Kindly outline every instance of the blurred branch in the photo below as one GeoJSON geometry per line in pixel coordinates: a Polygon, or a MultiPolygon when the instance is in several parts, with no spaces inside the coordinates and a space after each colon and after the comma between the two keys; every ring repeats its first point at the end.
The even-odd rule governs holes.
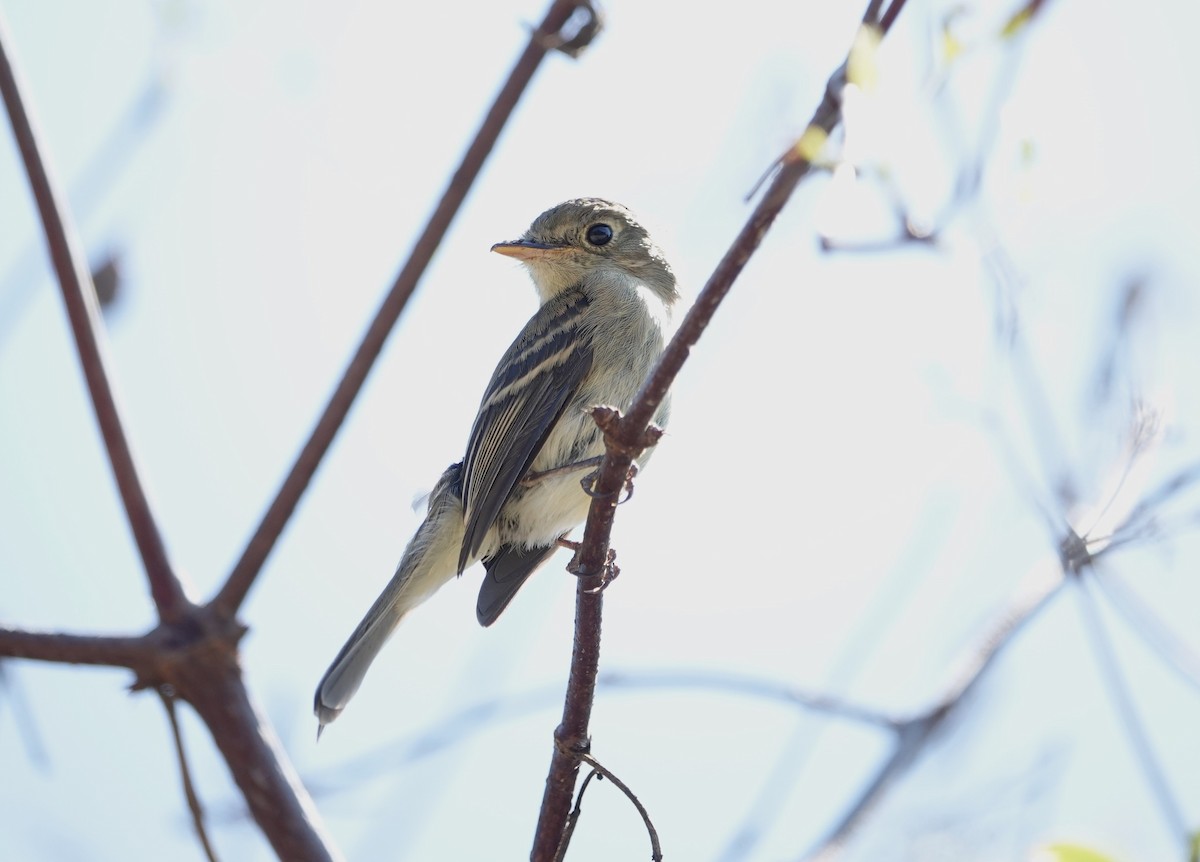
{"type": "Polygon", "coordinates": [[[1185,682],[1200,694],[1200,659],[1187,645],[1130,587],[1113,572],[1106,572],[1094,580],[1096,584],[1106,596],[1112,606],[1124,619],[1127,625],[1185,682]]]}
{"type": "MultiPolygon", "coordinates": [[[[560,694],[556,687],[549,685],[481,700],[440,717],[418,734],[365,752],[355,759],[344,761],[332,770],[306,776],[306,783],[317,797],[338,790],[344,784],[361,782],[364,777],[395,772],[411,764],[463,743],[474,734],[495,729],[498,723],[515,720],[547,708],[560,694]]],[[[661,692],[682,689],[770,701],[792,708],[893,730],[899,726],[901,719],[835,698],[804,692],[784,682],[761,677],[689,668],[613,671],[597,674],[597,689],[605,693],[634,692],[661,692]]]]}
{"type": "Polygon", "coordinates": [[[52,632],[41,632],[4,628],[0,628],[0,656],[61,663],[123,667],[139,673],[154,666],[159,646],[147,636],[91,636],[52,632]]]}
{"type": "Polygon", "coordinates": [[[1023,628],[1061,589],[1066,582],[1064,565],[1053,566],[1048,562],[1033,570],[1029,581],[1008,604],[982,636],[957,673],[953,675],[942,696],[929,708],[900,723],[897,728],[895,745],[890,756],[883,762],[838,823],[804,858],[816,862],[828,862],[836,858],[859,825],[946,726],[962,712],[961,708],[1003,651],[1023,628]]]}
{"type": "Polygon", "coordinates": [[[0,89],[41,219],[50,257],[58,279],[88,389],[113,472],[160,618],[166,622],[179,622],[190,606],[182,585],[169,560],[125,433],[106,365],[98,303],[85,258],[81,250],[71,220],[46,166],[14,62],[6,23],[0,15],[0,89]]]}
{"type": "Polygon", "coordinates": [[[562,47],[578,53],[584,46],[576,41],[594,36],[598,18],[587,0],[554,0],[494,101],[393,284],[375,315],[320,418],[223,587],[211,604],[220,614],[232,617],[240,607],[339,430],[385,342],[458,211],[508,119],[547,52],[562,47]],[[578,9],[589,10],[591,17],[576,33],[563,33],[564,26],[578,9]]]}
{"type": "MultiPolygon", "coordinates": [[[[87,225],[89,216],[97,210],[101,201],[123,176],[129,165],[136,163],[135,156],[168,102],[167,76],[160,73],[148,81],[140,92],[127,106],[69,185],[67,196],[80,223],[87,225]]],[[[41,243],[30,242],[0,277],[0,345],[4,344],[7,336],[15,326],[39,288],[42,269],[41,243]]],[[[106,305],[104,291],[96,284],[101,307],[106,305]]],[[[103,281],[93,276],[94,282],[103,281]]]]}
{"type": "Polygon", "coordinates": [[[1171,832],[1181,843],[1186,853],[1190,838],[1182,808],[1153,749],[1147,732],[1140,718],[1110,639],[1101,619],[1087,580],[1078,578],[1080,607],[1089,641],[1106,687],[1137,760],[1171,832]]]}
{"type": "Polygon", "coordinates": [[[10,706],[18,734],[22,741],[24,749],[31,762],[43,768],[49,765],[50,759],[40,734],[38,726],[16,676],[11,673],[9,665],[0,660],[0,693],[7,699],[10,706]]]}
{"type": "MultiPolygon", "coordinates": [[[[609,543],[617,499],[625,485],[634,459],[657,439],[650,425],[677,374],[728,291],[799,183],[808,174],[819,146],[812,145],[815,140],[824,141],[841,120],[841,92],[845,84],[848,58],[829,78],[825,93],[800,141],[777,161],[778,171],[754,211],[716,268],[622,419],[617,410],[599,409],[592,414],[604,434],[606,453],[593,488],[594,493],[582,541],[569,568],[578,578],[574,645],[562,720],[554,734],[556,742],[531,853],[534,862],[553,859],[567,823],[580,762],[571,752],[585,753],[589,744],[588,730],[598,664],[603,583],[613,564],[609,543]]],[[[875,28],[883,37],[903,7],[906,0],[892,0],[880,15],[881,2],[870,0],[862,25],[875,28]]]]}
{"type": "Polygon", "coordinates": [[[598,686],[607,689],[648,689],[654,691],[663,691],[673,689],[689,689],[745,695],[761,699],[777,701],[794,706],[806,711],[895,731],[904,720],[837,698],[803,691],[788,684],[764,678],[706,670],[677,669],[679,670],[610,672],[599,675],[598,686]]]}
{"type": "Polygon", "coordinates": [[[156,690],[167,713],[172,732],[186,800],[197,836],[209,862],[217,862],[217,858],[208,836],[204,821],[204,812],[194,787],[176,709],[175,696],[168,686],[159,686],[156,690]]]}

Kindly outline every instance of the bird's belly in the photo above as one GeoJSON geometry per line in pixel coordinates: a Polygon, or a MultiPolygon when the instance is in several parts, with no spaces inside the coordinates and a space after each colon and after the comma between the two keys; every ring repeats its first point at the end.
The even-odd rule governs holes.
{"type": "MultiPolygon", "coordinates": [[[[586,465],[570,471],[543,479],[528,487],[519,486],[501,511],[497,524],[496,534],[500,544],[512,544],[528,548],[547,546],[586,520],[592,498],[584,491],[581,482],[598,469],[598,465],[586,465]]],[[[530,473],[537,473],[580,462],[605,454],[602,434],[589,414],[569,406],[531,464],[530,473]]],[[[637,460],[644,467],[654,450],[650,447],[637,460]]],[[[665,419],[665,408],[657,419],[665,419]]]]}

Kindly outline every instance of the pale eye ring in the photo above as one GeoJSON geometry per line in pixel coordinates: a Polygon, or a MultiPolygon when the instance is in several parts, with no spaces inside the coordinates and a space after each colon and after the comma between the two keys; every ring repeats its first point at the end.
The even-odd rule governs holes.
{"type": "Polygon", "coordinates": [[[598,223],[590,226],[586,232],[586,238],[589,243],[596,246],[602,246],[610,242],[613,237],[613,230],[609,225],[602,223],[598,223]]]}

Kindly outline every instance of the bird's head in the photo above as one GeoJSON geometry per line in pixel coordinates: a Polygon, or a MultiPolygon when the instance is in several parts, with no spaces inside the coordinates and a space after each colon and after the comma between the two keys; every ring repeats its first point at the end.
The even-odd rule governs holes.
{"type": "Polygon", "coordinates": [[[581,198],[561,203],[538,216],[520,239],[493,244],[492,251],[520,260],[527,266],[543,303],[589,276],[606,272],[632,278],[649,288],[665,303],[670,304],[678,297],[674,276],[668,263],[645,229],[628,209],[618,204],[597,198],[581,198]]]}

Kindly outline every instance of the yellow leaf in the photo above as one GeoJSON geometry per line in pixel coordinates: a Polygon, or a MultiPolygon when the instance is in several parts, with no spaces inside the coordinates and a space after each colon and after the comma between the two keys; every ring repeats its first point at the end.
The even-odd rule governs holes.
{"type": "Polygon", "coordinates": [[[1001,31],[1001,38],[1006,39],[1011,38],[1021,31],[1033,18],[1033,11],[1032,4],[1028,4],[1024,6],[1009,19],[1001,31]]]}
{"type": "Polygon", "coordinates": [[[878,78],[877,53],[881,38],[879,30],[872,25],[865,25],[859,28],[849,54],[847,65],[847,82],[857,85],[865,91],[869,91],[876,85],[878,78]]]}
{"type": "Polygon", "coordinates": [[[793,152],[796,157],[810,163],[816,162],[820,155],[827,140],[827,133],[819,127],[810,124],[793,147],[793,152]]]}
{"type": "Polygon", "coordinates": [[[1116,862],[1110,856],[1080,845],[1073,844],[1057,843],[1039,848],[1032,857],[1032,862],[1116,862]]]}

